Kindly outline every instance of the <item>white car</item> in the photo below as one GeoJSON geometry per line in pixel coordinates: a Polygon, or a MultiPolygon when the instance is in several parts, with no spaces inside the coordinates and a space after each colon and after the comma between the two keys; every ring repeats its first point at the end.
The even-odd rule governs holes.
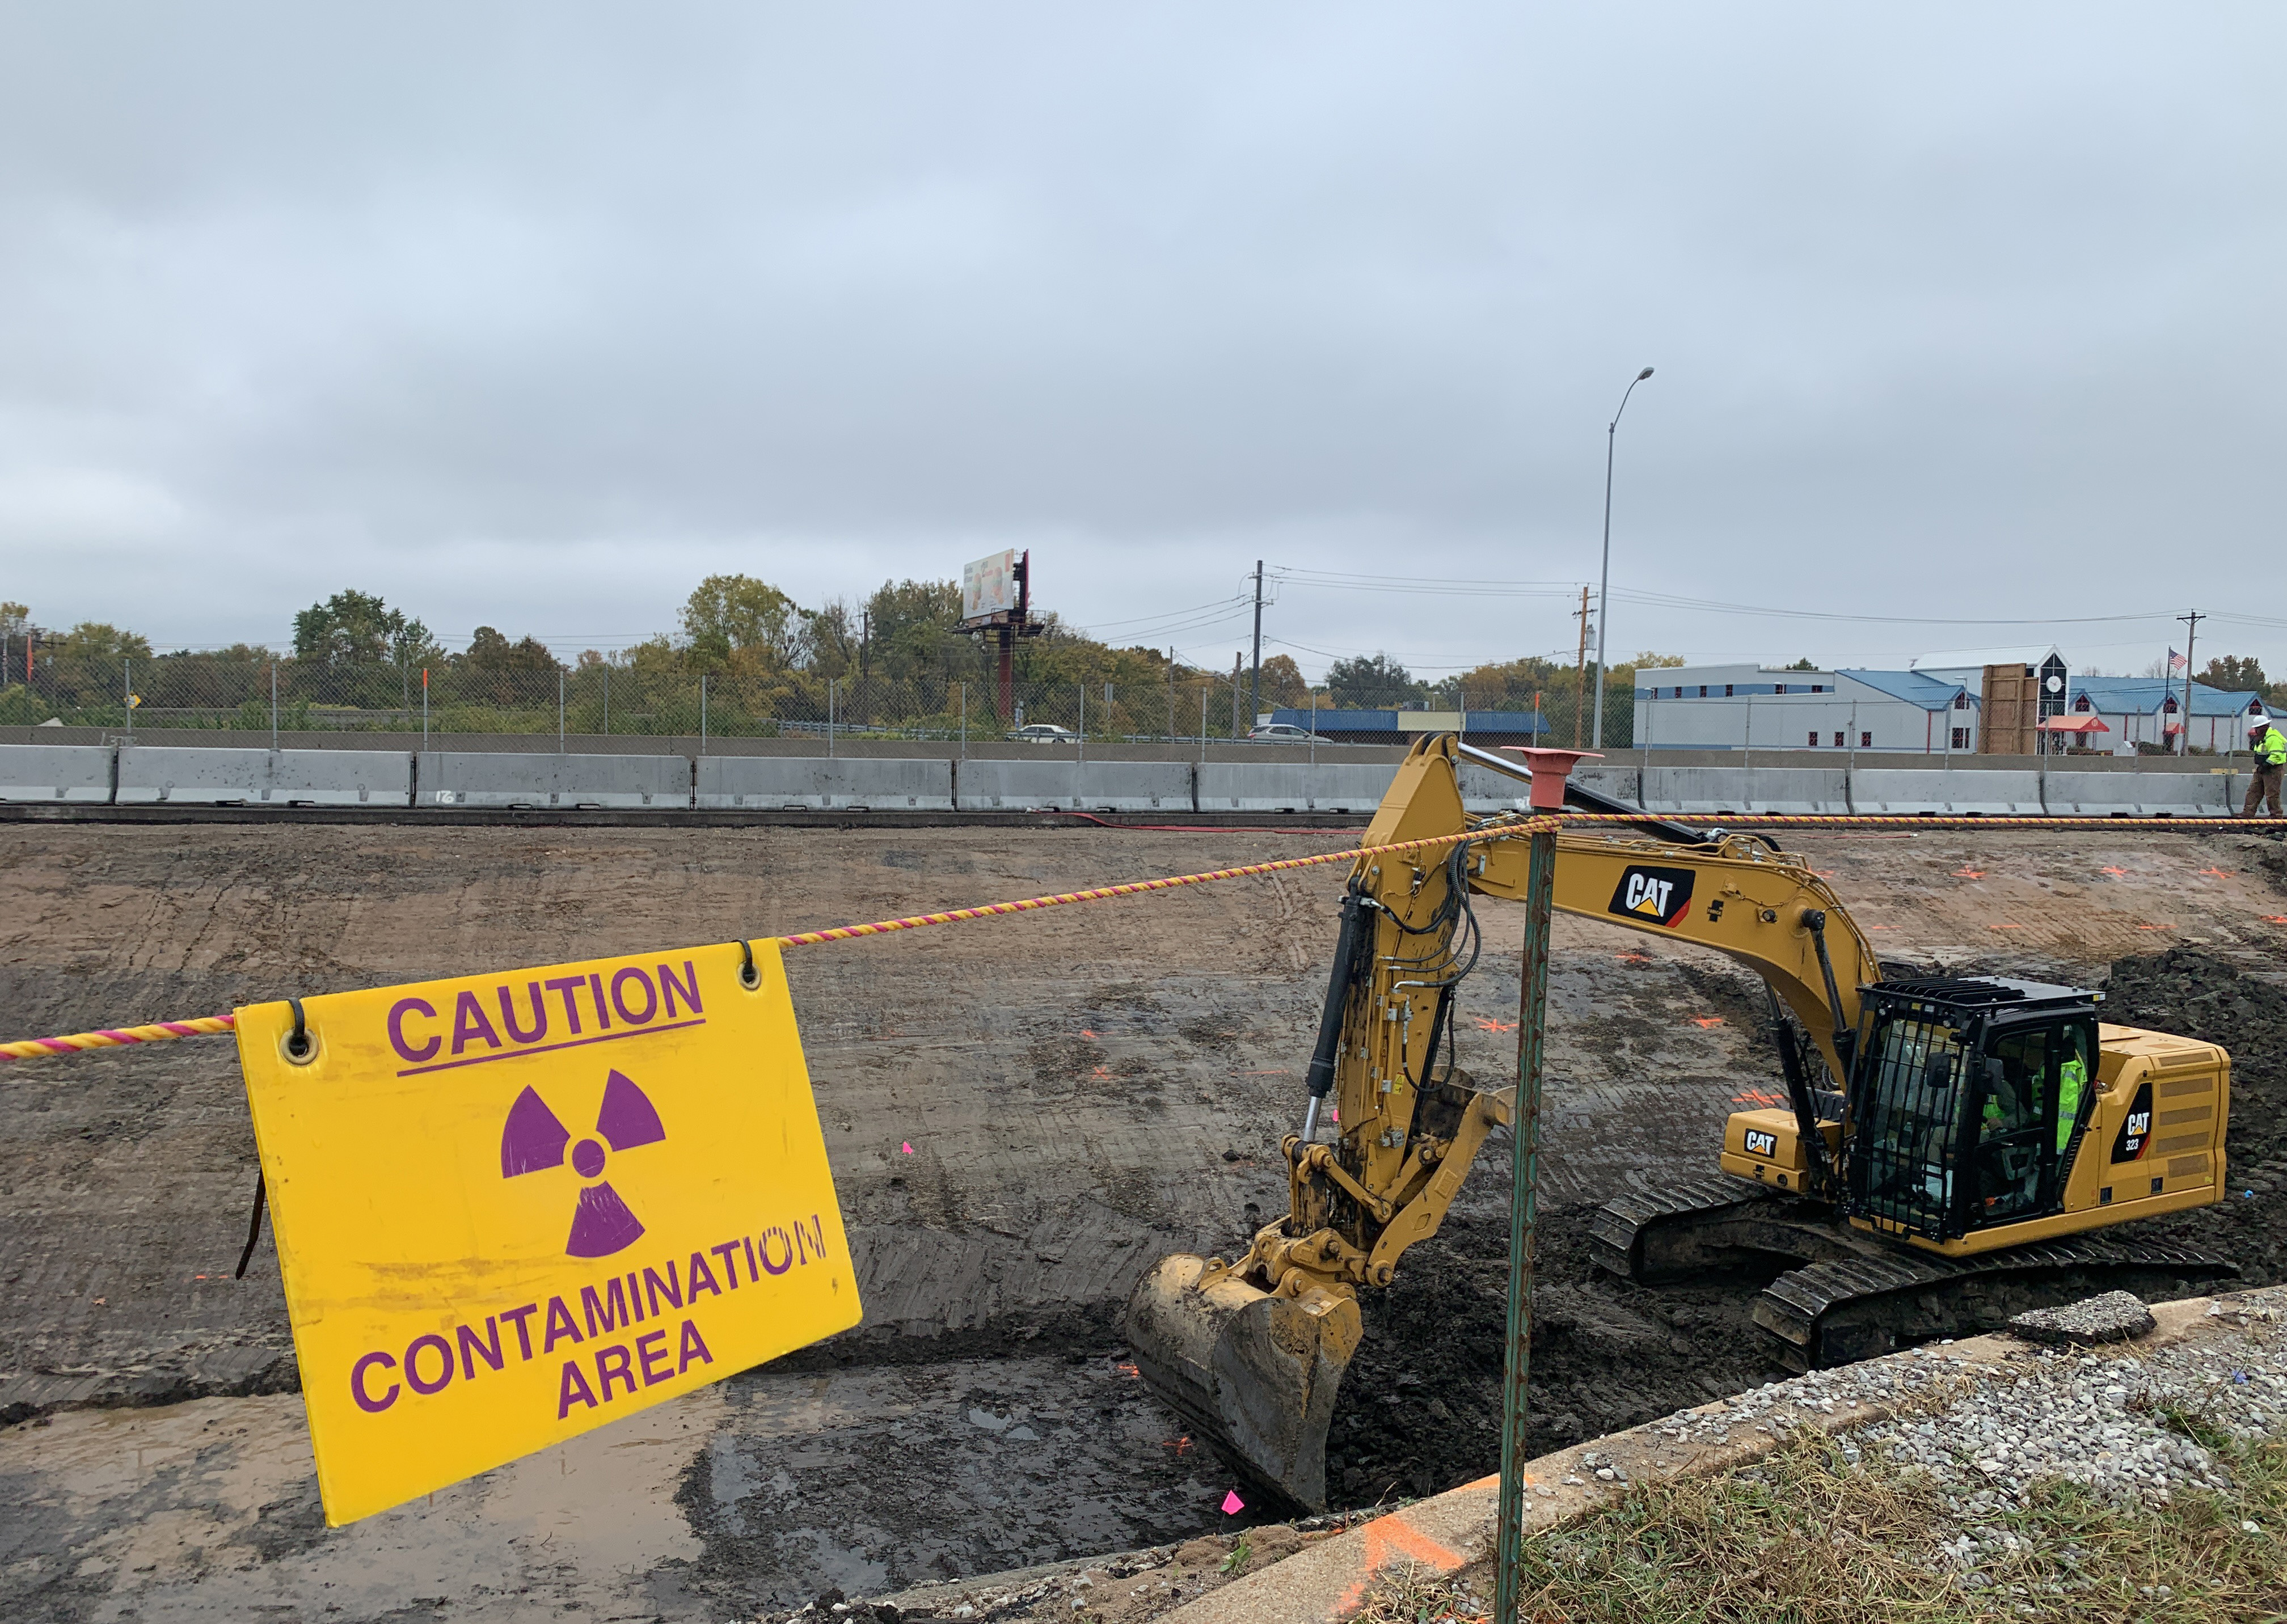
{"type": "Polygon", "coordinates": [[[1310,743],[1314,736],[1307,729],[1291,724],[1272,723],[1255,727],[1246,734],[1246,740],[1253,742],[1310,743]]]}
{"type": "Polygon", "coordinates": [[[1041,745],[1053,745],[1077,743],[1079,735],[1054,724],[1032,723],[1010,731],[1007,736],[1009,740],[1041,745]]]}

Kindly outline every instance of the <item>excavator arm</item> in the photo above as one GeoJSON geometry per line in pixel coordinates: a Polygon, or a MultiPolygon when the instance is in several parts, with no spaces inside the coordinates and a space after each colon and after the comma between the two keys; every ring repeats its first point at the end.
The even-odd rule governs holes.
{"type": "MultiPolygon", "coordinates": [[[[1479,837],[1418,854],[1362,857],[1349,875],[1301,1130],[1284,1139],[1291,1207],[1234,1262],[1178,1254],[1145,1276],[1130,1301],[1129,1339],[1155,1391],[1261,1477],[1307,1505],[1324,1503],[1324,1442],[1337,1384],[1360,1335],[1357,1288],[1389,1285],[1405,1249],[1436,1234],[1491,1130],[1508,1121],[1514,1091],[1481,1092],[1451,1062],[1453,997],[1480,951],[1475,899],[1523,897],[1530,850],[1523,814],[1470,815],[1464,808],[1457,771],[1463,756],[1523,778],[1526,771],[1441,735],[1417,743],[1380,806],[1363,843],[1384,847],[1470,831],[1479,837]]],[[[1559,911],[1711,948],[1754,970],[1808,1035],[1838,1088],[1848,1076],[1861,984],[1881,979],[1873,951],[1822,878],[1759,837],[1707,835],[1646,818],[1625,834],[1560,833],[1553,898],[1559,911]]],[[[1808,1157],[1806,1183],[1828,1182],[1823,1111],[1787,1021],[1777,1021],[1796,1133],[1808,1157]]]]}

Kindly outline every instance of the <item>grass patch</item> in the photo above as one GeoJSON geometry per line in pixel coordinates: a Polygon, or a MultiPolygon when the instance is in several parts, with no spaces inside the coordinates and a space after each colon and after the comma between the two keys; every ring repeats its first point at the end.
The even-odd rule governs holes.
{"type": "MultiPolygon", "coordinates": [[[[2022,1510],[1975,1521],[1951,1508],[1930,1479],[1871,1456],[1853,1466],[1825,1437],[1803,1438],[1740,1473],[1639,1486],[1618,1505],[1527,1542],[1520,1615],[1539,1624],[1681,1624],[1742,1620],[1761,1624],[1912,1624],[2027,1617],[2078,1624],[2275,1624],[2287,1618],[2287,1439],[2248,1445],[2215,1438],[2234,1487],[2224,1493],[2179,1492],[2165,1509],[2122,1508],[2062,1480],[2040,1486],[2022,1510]]],[[[1493,1573],[1483,1564],[1444,1581],[1417,1574],[1391,1574],[1359,1616],[1363,1624],[1462,1624],[1489,1617],[1493,1573]]]]}

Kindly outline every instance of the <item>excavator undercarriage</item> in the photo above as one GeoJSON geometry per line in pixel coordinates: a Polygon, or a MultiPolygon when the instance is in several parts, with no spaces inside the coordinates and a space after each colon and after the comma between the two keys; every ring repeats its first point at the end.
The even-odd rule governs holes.
{"type": "MultiPolygon", "coordinates": [[[[1731,1115],[1713,1175],[1611,1200],[1591,1227],[1596,1262],[1613,1273],[1650,1283],[1742,1270],[1766,1281],[1753,1313],[1779,1362],[1799,1370],[1867,1357],[1908,1342],[1992,1328],[2017,1312],[2117,1288],[2163,1297],[2236,1271],[2223,1258],[2113,1230],[2132,1219],[2213,1202],[2223,1188],[2229,1057],[2207,1043],[2097,1023],[2101,994],[2025,982],[1889,976],[1824,880],[1763,837],[1685,827],[1568,784],[1568,802],[1629,817],[1621,833],[1561,833],[1553,894],[1557,910],[1708,947],[1757,972],[1766,985],[1787,1104],[1731,1115]]],[[[1283,1139],[1290,1209],[1233,1260],[1181,1254],[1164,1258],[1135,1289],[1127,1327],[1140,1373],[1165,1401],[1252,1478],[1311,1508],[1324,1506],[1326,1440],[1341,1378],[1362,1335],[1358,1292],[1389,1284],[1405,1249],[1435,1234],[1489,1135],[1508,1123],[1515,1091],[1483,1091],[1452,1061],[1452,999],[1479,954],[1475,897],[1522,898],[1528,878],[1523,814],[1467,814],[1457,779],[1461,761],[1528,778],[1518,763],[1438,735],[1416,743],[1365,836],[1369,847],[1468,833],[1425,855],[1362,857],[1349,877],[1301,1129],[1283,1139]]]]}

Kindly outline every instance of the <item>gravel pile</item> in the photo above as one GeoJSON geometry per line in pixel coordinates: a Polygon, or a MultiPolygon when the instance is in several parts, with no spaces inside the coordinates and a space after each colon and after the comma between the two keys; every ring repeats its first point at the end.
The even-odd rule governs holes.
{"type": "Polygon", "coordinates": [[[2184,1487],[2228,1487],[2222,1465],[2191,1433],[2251,1439],[2287,1431],[2287,1309],[2275,1292],[2219,1300],[2215,1312],[2228,1323],[2243,1323],[2240,1333],[2146,1353],[2132,1348],[2115,1353],[2045,1347],[2026,1364],[2015,1381],[1988,1381],[1935,1414],[1877,1423],[1844,1440],[1845,1454],[1878,1450],[1895,1462],[1930,1473],[1957,1508],[1976,1515],[2016,1509],[2034,1482],[2061,1477],[2112,1498],[2164,1504],[2184,1487]]]}
{"type": "Polygon", "coordinates": [[[1776,1436],[1801,1424],[1805,1414],[1847,1417],[1852,1411],[1925,1405],[1964,1391],[1982,1368],[1950,1354],[1950,1342],[1914,1350],[1895,1360],[1823,1369],[1759,1387],[1700,1410],[1671,1415],[1654,1430],[1689,1448],[1728,1446],[1756,1433],[1776,1436]]]}
{"type": "Polygon", "coordinates": [[[2061,1307],[2033,1310],[2013,1317],[2008,1328],[2022,1340],[2050,1344],[2093,1344],[2127,1340],[2146,1335],[2155,1328],[2156,1320],[2143,1302],[2130,1292],[2112,1291],[2061,1307]]]}

